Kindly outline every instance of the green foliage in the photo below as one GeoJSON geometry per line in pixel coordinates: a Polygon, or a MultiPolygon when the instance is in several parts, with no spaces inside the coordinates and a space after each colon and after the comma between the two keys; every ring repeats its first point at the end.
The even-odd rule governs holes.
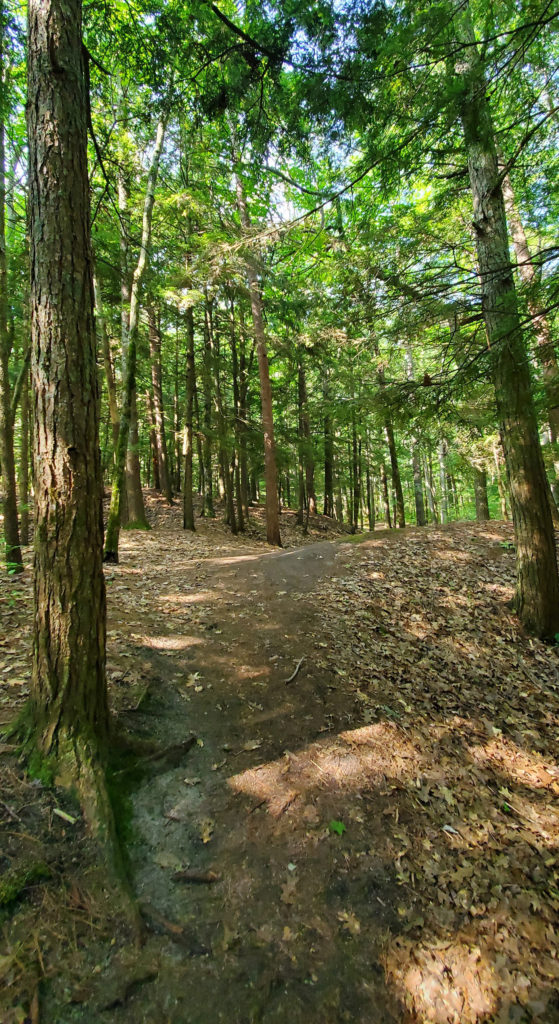
{"type": "Polygon", "coordinates": [[[341,836],[347,829],[344,823],[338,820],[330,820],[328,827],[331,832],[341,836]]]}

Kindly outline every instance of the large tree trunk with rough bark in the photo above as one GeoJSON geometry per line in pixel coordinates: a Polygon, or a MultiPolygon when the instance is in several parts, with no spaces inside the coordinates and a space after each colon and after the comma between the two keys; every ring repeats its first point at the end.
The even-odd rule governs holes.
{"type": "Polygon", "coordinates": [[[456,69],[457,81],[461,89],[460,108],[474,209],[474,225],[482,291],[482,305],[490,351],[490,362],[510,493],[517,552],[517,584],[515,606],[523,625],[541,638],[553,638],[559,630],[559,581],[553,525],[548,496],[548,487],[539,439],[527,354],[521,327],[510,259],[505,211],[493,126],[486,94],[486,84],[469,9],[456,1],[455,26],[461,47],[456,69]]]}
{"type": "Polygon", "coordinates": [[[31,701],[35,742],[43,755],[55,755],[63,782],[77,779],[87,814],[102,827],[110,814],[96,768],[107,742],[109,724],[105,675],[105,592],[102,565],[102,484],[98,434],[98,388],[86,148],[87,101],[81,35],[81,0],[31,0],[29,7],[28,95],[32,358],[35,424],[34,436],[35,526],[35,610],[31,701]]]}

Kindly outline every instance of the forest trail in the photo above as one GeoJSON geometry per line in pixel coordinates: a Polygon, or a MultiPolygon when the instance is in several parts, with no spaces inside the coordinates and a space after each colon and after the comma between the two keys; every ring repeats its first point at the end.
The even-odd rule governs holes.
{"type": "MultiPolygon", "coordinates": [[[[559,1020],[557,942],[559,817],[558,652],[524,636],[506,605],[515,575],[510,526],[466,524],[323,541],[272,552],[256,538],[231,538],[219,522],[202,523],[194,536],[179,530],[179,509],[158,513],[155,531],[123,534],[121,564],[106,570],[109,610],[109,675],[113,709],[131,733],[169,747],[195,735],[198,742],[176,763],[152,768],[132,788],[131,873],[149,935],[139,952],[108,907],[101,914],[88,866],[66,868],[58,891],[58,937],[73,924],[71,963],[46,927],[41,952],[48,981],[42,991],[43,1019],[56,1024],[172,1022],[176,1024],[301,1024],[388,1024],[407,1021],[466,1024],[559,1020]]],[[[20,935],[29,932],[32,907],[22,905],[20,935]]],[[[68,826],[51,816],[51,831],[58,829],[68,848],[68,826]]],[[[45,884],[43,914],[53,897],[45,884]]]]}

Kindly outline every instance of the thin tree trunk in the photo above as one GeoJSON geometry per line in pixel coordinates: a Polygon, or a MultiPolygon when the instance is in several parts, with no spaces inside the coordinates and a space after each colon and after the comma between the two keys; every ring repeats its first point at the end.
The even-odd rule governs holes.
{"type": "Polygon", "coordinates": [[[53,754],[63,763],[65,778],[77,778],[87,816],[100,828],[107,827],[111,813],[97,765],[107,743],[109,722],[105,673],[105,591],[102,566],[102,482],[99,446],[98,385],[87,170],[87,96],[81,34],[81,0],[31,0],[29,7],[28,111],[32,353],[32,375],[35,407],[34,474],[36,505],[35,552],[35,598],[32,688],[32,706],[36,741],[44,755],[53,754]]]}
{"type": "Polygon", "coordinates": [[[438,446],[439,481],[441,500],[440,504],[441,512],[441,520],[442,524],[448,524],[448,497],[445,459],[446,453],[446,444],[442,439],[438,446]]]}
{"type": "Polygon", "coordinates": [[[297,476],[298,488],[298,497],[297,520],[298,525],[303,526],[305,521],[306,499],[304,465],[304,443],[305,445],[303,422],[303,413],[304,391],[302,370],[301,363],[298,361],[297,370],[297,401],[298,421],[297,425],[298,437],[297,451],[298,459],[298,472],[297,476]]]}
{"type": "Polygon", "coordinates": [[[391,420],[389,416],[385,417],[385,431],[389,451],[391,467],[392,479],[395,495],[395,519],[400,529],[405,528],[405,509],[401,479],[394,434],[391,420]]]}
{"type": "Polygon", "coordinates": [[[367,510],[369,529],[370,532],[374,532],[375,528],[375,505],[374,482],[374,477],[371,477],[370,471],[367,464],[366,471],[367,505],[367,510]]]}
{"type": "Polygon", "coordinates": [[[20,537],[22,545],[29,545],[29,523],[30,519],[29,512],[29,371],[27,370],[21,393],[21,403],[20,407],[21,427],[20,465],[19,482],[20,528],[20,537]]]}
{"type": "MultiPolygon", "coordinates": [[[[266,527],[268,543],[275,546],[281,546],[279,522],[277,474],[274,433],[272,395],[264,324],[262,294],[256,269],[250,257],[245,265],[249,287],[255,341],[258,361],[264,443],[266,494],[266,527]]],[[[242,228],[246,237],[250,231],[250,220],[241,177],[237,172],[236,177],[237,201],[242,228]]]]}
{"type": "Polygon", "coordinates": [[[308,409],[308,399],[305,370],[302,353],[299,358],[299,367],[301,418],[302,433],[304,442],[305,485],[308,515],[316,515],[316,498],[314,480],[314,460],[312,448],[312,442],[308,409]]]}
{"type": "Polygon", "coordinates": [[[94,276],[94,290],[96,319],[99,334],[101,338],[101,343],[105,373],[110,420],[112,433],[113,455],[113,464],[117,446],[120,420],[113,363],[109,337],[104,316],[101,295],[97,279],[94,276]]]}
{"type": "Polygon", "coordinates": [[[211,359],[213,367],[215,403],[219,450],[219,465],[223,491],[222,498],[225,504],[225,521],[230,527],[232,533],[237,535],[237,528],[234,504],[234,479],[227,447],[227,426],[224,412],[221,385],[219,337],[214,331],[213,304],[208,302],[206,311],[210,344],[211,359]]]}
{"type": "MultiPolygon", "coordinates": [[[[154,489],[160,492],[161,488],[159,460],[156,432],[156,422],[153,396],[149,388],[146,393],[146,400],[149,412],[150,420],[150,440],[151,462],[153,473],[153,483],[154,489]]],[[[149,473],[148,475],[148,487],[149,485],[149,473]]],[[[149,460],[148,462],[148,471],[149,469],[149,460]]]]}
{"type": "Polygon", "coordinates": [[[170,467],[172,486],[177,493],[181,491],[181,434],[180,411],[179,388],[179,326],[177,321],[175,334],[174,371],[173,414],[173,443],[170,447],[170,451],[174,452],[174,467],[170,467]]]}
{"type": "Polygon", "coordinates": [[[149,524],[146,517],[141,480],[141,469],[139,453],[139,440],[137,398],[137,389],[135,384],[131,391],[130,408],[130,420],[128,446],[126,456],[126,475],[128,486],[127,492],[128,528],[139,529],[149,529],[149,524]]]}
{"type": "Polygon", "coordinates": [[[351,533],[357,532],[360,503],[360,486],[358,456],[358,444],[355,411],[354,406],[352,409],[352,433],[351,456],[351,465],[352,469],[351,473],[352,485],[352,524],[351,533]]]}
{"type": "Polygon", "coordinates": [[[487,490],[487,475],[486,470],[474,466],[474,489],[476,512],[476,520],[479,522],[485,522],[490,520],[490,515],[487,490]]]}
{"type": "Polygon", "coordinates": [[[104,561],[118,563],[118,548],[120,528],[121,506],[128,439],[131,423],[136,384],[137,342],[139,319],[139,307],[141,288],[147,263],[156,183],[166,127],[166,119],[162,118],[158,124],[155,146],[149,171],[144,204],[141,242],[138,260],[133,277],[131,293],[126,371],[118,444],[114,470],[110,510],[105,541],[104,561]]]}
{"type": "Polygon", "coordinates": [[[185,420],[184,435],[184,476],[183,499],[183,529],[195,531],[195,525],[193,503],[193,412],[195,388],[194,320],[192,307],[187,307],[185,313],[187,329],[186,386],[185,420]]]}
{"type": "Polygon", "coordinates": [[[5,559],[8,572],[17,573],[24,571],[20,543],[17,507],[17,490],[14,451],[14,438],[9,367],[11,341],[8,329],[8,298],[5,217],[6,192],[5,181],[5,128],[4,119],[7,106],[5,91],[6,76],[2,60],[6,45],[3,4],[0,4],[0,462],[2,475],[5,559]]]}
{"type": "Polygon", "coordinates": [[[392,529],[392,525],[391,516],[386,467],[384,462],[382,461],[380,471],[382,492],[386,524],[388,529],[392,529]]]}
{"type": "Polygon", "coordinates": [[[239,532],[245,532],[240,463],[241,435],[244,427],[241,421],[239,366],[235,320],[235,308],[232,294],[230,301],[230,341],[232,364],[232,372],[234,415],[235,450],[233,455],[232,466],[237,506],[237,523],[239,532]]]}
{"type": "Polygon", "coordinates": [[[159,470],[160,487],[167,501],[171,504],[173,496],[171,483],[165,427],[163,400],[161,356],[161,337],[158,323],[153,305],[150,303],[147,308],[153,396],[153,402],[155,426],[155,437],[159,470]]]}

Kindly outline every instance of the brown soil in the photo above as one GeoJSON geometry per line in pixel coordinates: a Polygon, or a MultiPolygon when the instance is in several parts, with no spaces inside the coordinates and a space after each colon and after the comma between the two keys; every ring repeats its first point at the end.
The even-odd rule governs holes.
{"type": "MultiPolygon", "coordinates": [[[[134,945],[117,898],[100,871],[82,824],[61,819],[54,808],[79,816],[64,795],[26,780],[12,752],[4,750],[3,866],[11,868],[36,848],[52,869],[51,879],[33,882],[4,919],[0,979],[6,989],[1,1021],[20,1021],[33,1010],[33,1023],[268,1024],[359,1024],[559,1021],[557,948],[559,795],[557,652],[524,636],[508,610],[514,561],[508,526],[463,524],[350,539],[318,540],[328,523],[317,518],[308,544],[276,552],[264,547],[258,523],[251,538],[232,538],[219,522],[201,522],[194,537],[180,530],[180,512],[152,499],[149,510],[157,530],[123,534],[121,565],[106,569],[109,601],[109,675],[114,713],[128,733],[170,748],[194,734],[198,742],[177,762],[155,762],[133,786],[124,771],[115,781],[132,799],[131,873],[148,932],[141,950],[134,945]]],[[[9,630],[29,632],[27,584],[18,582],[4,592],[9,630]]],[[[26,648],[7,658],[6,715],[25,694],[26,648]]],[[[285,530],[291,544],[301,544],[300,529],[285,530]]]]}

